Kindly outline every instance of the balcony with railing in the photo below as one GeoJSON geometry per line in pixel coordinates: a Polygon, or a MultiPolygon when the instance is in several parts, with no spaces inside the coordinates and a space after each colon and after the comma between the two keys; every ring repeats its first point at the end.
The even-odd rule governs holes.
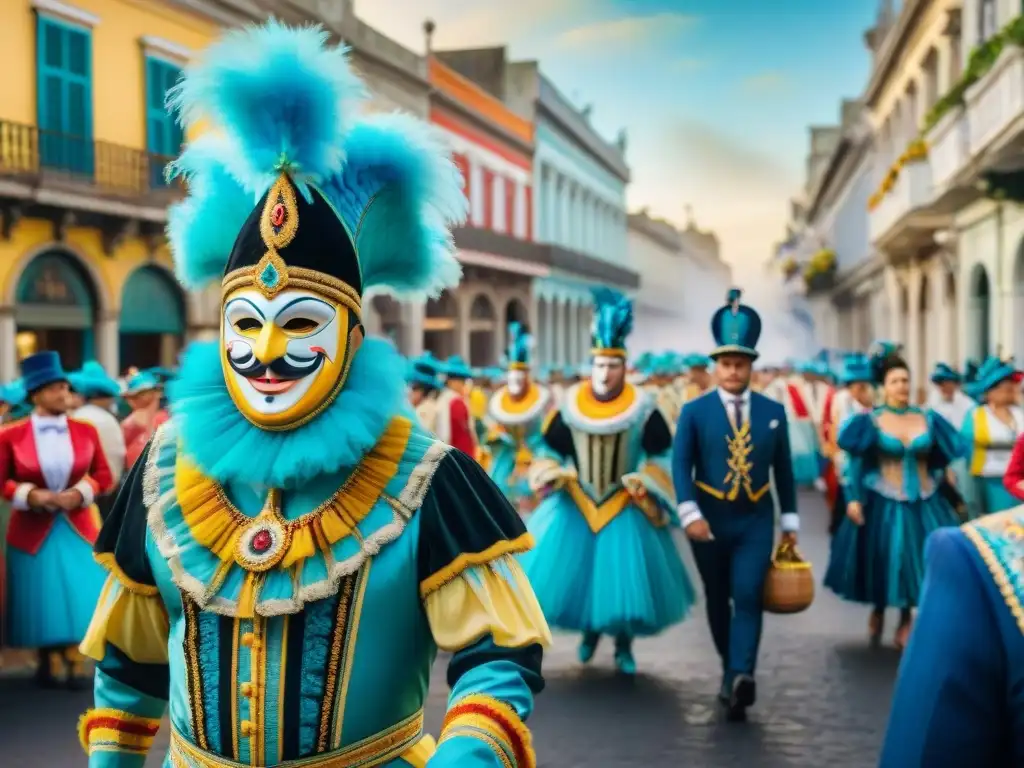
{"type": "MultiPolygon", "coordinates": [[[[47,131],[31,125],[0,121],[0,197],[43,205],[52,204],[53,193],[59,193],[62,206],[104,213],[112,204],[120,215],[130,215],[126,205],[161,210],[182,194],[182,186],[178,181],[167,182],[163,169],[172,158],[102,141],[47,131]]],[[[144,219],[160,218],[156,213],[149,211],[144,219]]]]}
{"type": "Polygon", "coordinates": [[[941,118],[927,134],[928,156],[931,166],[933,190],[936,198],[941,197],[954,186],[961,172],[968,166],[970,159],[968,120],[963,109],[954,109],[941,118]]]}
{"type": "Polygon", "coordinates": [[[1022,131],[1021,118],[1024,113],[1024,50],[1016,45],[1008,45],[988,72],[966,91],[965,97],[969,137],[969,149],[972,156],[977,156],[997,146],[1003,146],[1015,136],[1007,135],[1022,131]]]}
{"type": "Polygon", "coordinates": [[[893,242],[904,239],[908,232],[918,227],[917,214],[926,208],[931,201],[932,193],[932,171],[930,163],[926,160],[917,160],[903,166],[894,184],[871,212],[869,218],[869,227],[871,242],[883,247],[893,242]]]}

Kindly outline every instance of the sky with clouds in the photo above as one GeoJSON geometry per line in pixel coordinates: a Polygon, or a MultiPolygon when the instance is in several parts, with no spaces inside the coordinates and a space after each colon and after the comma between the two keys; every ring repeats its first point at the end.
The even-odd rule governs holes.
{"type": "Polygon", "coordinates": [[[433,45],[439,49],[508,44],[511,59],[539,59],[543,71],[578,105],[592,104],[595,127],[611,138],[624,126],[629,134],[628,160],[634,174],[628,197],[631,209],[648,206],[652,213],[684,225],[686,206],[692,206],[698,225],[717,231],[724,254],[742,280],[743,268],[762,264],[782,236],[788,212],[788,199],[802,186],[808,143],[808,126],[837,123],[840,98],[857,96],[865,83],[869,62],[862,35],[874,19],[879,0],[381,0],[356,0],[356,15],[394,39],[419,52],[424,48],[422,21],[429,17],[437,23],[433,45]]]}

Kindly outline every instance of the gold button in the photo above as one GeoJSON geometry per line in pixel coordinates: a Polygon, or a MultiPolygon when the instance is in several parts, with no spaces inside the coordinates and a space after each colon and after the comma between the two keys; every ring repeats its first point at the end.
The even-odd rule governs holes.
{"type": "Polygon", "coordinates": [[[243,645],[247,647],[252,647],[254,643],[255,638],[252,632],[247,632],[242,635],[241,640],[243,645]]]}
{"type": "Polygon", "coordinates": [[[253,686],[250,682],[242,683],[240,689],[243,696],[247,697],[251,697],[253,694],[253,686]]]}
{"type": "Polygon", "coordinates": [[[243,720],[240,724],[241,732],[244,737],[249,737],[253,735],[253,723],[247,720],[243,720]]]}

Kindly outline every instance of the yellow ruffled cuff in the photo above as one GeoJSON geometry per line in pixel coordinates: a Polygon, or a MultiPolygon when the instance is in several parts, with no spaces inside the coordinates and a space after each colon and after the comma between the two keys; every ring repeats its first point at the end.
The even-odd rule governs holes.
{"type": "Polygon", "coordinates": [[[81,716],[78,726],[79,740],[87,755],[91,755],[96,752],[116,752],[141,755],[147,754],[153,743],[160,727],[160,720],[138,716],[120,710],[101,708],[89,710],[81,716]]]}
{"type": "Polygon", "coordinates": [[[534,492],[538,492],[551,485],[559,485],[563,483],[566,477],[566,472],[560,463],[550,458],[539,458],[532,462],[527,473],[527,479],[530,490],[534,492]]]}
{"type": "Polygon", "coordinates": [[[425,611],[435,642],[439,648],[452,652],[465,648],[490,635],[498,647],[519,648],[536,643],[548,646],[551,642],[550,631],[529,581],[512,555],[502,555],[485,564],[467,568],[424,598],[425,611]]]}
{"type": "Polygon", "coordinates": [[[651,462],[646,462],[640,469],[640,474],[644,476],[653,486],[657,490],[663,494],[669,499],[675,499],[675,491],[672,479],[671,474],[658,464],[651,462]]]}
{"type": "Polygon", "coordinates": [[[103,661],[107,642],[119,649],[131,660],[141,664],[168,664],[169,619],[164,605],[154,587],[153,593],[134,591],[124,584],[115,573],[111,573],[105,583],[90,625],[79,648],[84,655],[97,661],[103,661]]]}
{"type": "Polygon", "coordinates": [[[480,740],[488,744],[495,753],[504,768],[536,768],[537,761],[530,731],[512,707],[490,696],[474,694],[461,699],[450,707],[443,724],[439,741],[439,746],[449,739],[465,736],[480,740]]]}

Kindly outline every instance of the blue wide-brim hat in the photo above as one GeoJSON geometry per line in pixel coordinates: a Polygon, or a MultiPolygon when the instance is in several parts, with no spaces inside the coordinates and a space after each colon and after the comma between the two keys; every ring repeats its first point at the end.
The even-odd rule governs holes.
{"type": "Polygon", "coordinates": [[[945,363],[939,362],[935,366],[930,377],[931,382],[937,384],[948,382],[960,383],[962,380],[961,374],[949,365],[945,363]]]}
{"type": "Polygon", "coordinates": [[[844,385],[848,385],[860,382],[874,383],[875,377],[875,371],[871,359],[865,354],[853,354],[845,356],[842,362],[839,378],[844,385]]]}
{"type": "Polygon", "coordinates": [[[128,382],[125,391],[125,395],[133,395],[161,388],[162,383],[158,377],[147,371],[136,373],[128,382]]]}
{"type": "Polygon", "coordinates": [[[1007,379],[1019,378],[1020,374],[1011,360],[1003,360],[998,357],[992,356],[985,360],[979,368],[976,380],[971,388],[977,397],[983,395],[991,390],[1007,379]]]}
{"type": "Polygon", "coordinates": [[[101,397],[118,397],[121,393],[121,385],[106,373],[101,364],[96,361],[87,361],[80,370],[69,375],[69,382],[73,390],[77,392],[87,399],[101,397]]]}
{"type": "Polygon", "coordinates": [[[21,363],[22,381],[25,390],[29,395],[45,386],[58,382],[68,382],[68,377],[62,367],[59,353],[52,351],[43,351],[24,358],[21,363]]]}
{"type": "Polygon", "coordinates": [[[473,379],[473,371],[464,360],[461,356],[456,355],[448,359],[443,366],[442,371],[447,377],[455,379],[473,379]]]}
{"type": "Polygon", "coordinates": [[[442,385],[441,381],[436,375],[432,375],[428,372],[413,365],[409,367],[406,379],[408,384],[418,384],[431,389],[440,389],[442,385]]]}

